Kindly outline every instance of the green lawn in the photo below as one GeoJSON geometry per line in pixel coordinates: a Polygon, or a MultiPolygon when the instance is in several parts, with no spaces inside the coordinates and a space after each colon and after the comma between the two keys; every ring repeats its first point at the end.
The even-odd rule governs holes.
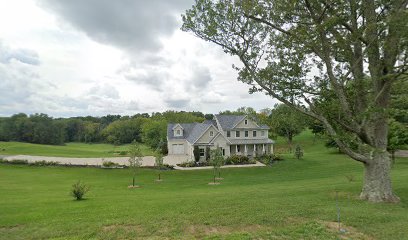
{"type": "MultiPolygon", "coordinates": [[[[72,157],[118,157],[120,151],[128,151],[129,145],[116,146],[109,144],[98,144],[76,143],[67,143],[63,146],[53,145],[48,145],[36,144],[17,142],[0,142],[0,155],[24,155],[47,156],[72,157]]],[[[141,148],[144,155],[152,155],[153,153],[151,149],[148,146],[141,144],[141,148]]]]}
{"type": "Polygon", "coordinates": [[[361,201],[357,198],[362,185],[363,167],[332,150],[325,149],[321,143],[312,144],[309,132],[297,138],[305,148],[305,157],[299,161],[286,154],[286,160],[269,167],[233,169],[223,169],[223,177],[222,184],[217,186],[206,185],[211,179],[212,170],[182,171],[165,171],[162,175],[164,181],[160,183],[155,182],[157,171],[150,169],[141,169],[137,181],[143,187],[138,189],[128,189],[132,176],[127,169],[108,170],[95,168],[39,167],[0,165],[0,239],[164,239],[194,239],[340,239],[408,239],[408,159],[397,159],[392,173],[395,191],[402,200],[400,204],[374,204],[361,201]],[[68,194],[71,184],[80,179],[92,186],[85,201],[74,201],[68,194]],[[338,234],[336,227],[336,190],[338,193],[342,224],[349,231],[344,235],[338,234]],[[356,179],[351,182],[346,178],[351,176],[356,179]]]}

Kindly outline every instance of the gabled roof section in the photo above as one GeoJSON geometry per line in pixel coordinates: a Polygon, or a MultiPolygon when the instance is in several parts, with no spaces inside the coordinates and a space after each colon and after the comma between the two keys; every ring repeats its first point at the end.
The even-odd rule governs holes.
{"type": "Polygon", "coordinates": [[[216,127],[211,124],[203,123],[197,123],[192,131],[190,135],[186,140],[193,144],[211,127],[212,125],[214,128],[216,127]]]}
{"type": "Polygon", "coordinates": [[[169,123],[167,129],[167,136],[169,140],[174,139],[186,140],[192,144],[198,140],[210,126],[212,126],[217,129],[216,126],[211,123],[185,123],[179,124],[169,123]],[[179,125],[183,128],[184,132],[183,136],[174,136],[173,128],[177,125],[179,125]]]}
{"type": "Polygon", "coordinates": [[[234,128],[245,119],[250,120],[258,127],[259,127],[258,123],[252,119],[248,118],[249,117],[245,115],[243,119],[242,119],[233,126],[233,128],[234,128]]]}
{"type": "Polygon", "coordinates": [[[194,127],[196,123],[181,123],[183,124],[175,123],[169,123],[167,127],[167,135],[168,139],[186,139],[186,138],[194,127]],[[182,127],[183,129],[183,136],[174,136],[174,132],[173,129],[178,125],[182,127]]]}
{"type": "Polygon", "coordinates": [[[215,115],[215,117],[223,130],[228,130],[233,129],[234,125],[235,126],[247,116],[243,115],[223,115],[217,114],[219,115],[215,115]]]}
{"type": "Polygon", "coordinates": [[[176,127],[180,126],[182,130],[183,129],[184,129],[181,124],[178,124],[178,123],[174,125],[172,129],[174,130],[176,127]]]}
{"type": "Polygon", "coordinates": [[[217,133],[219,134],[214,135],[216,136],[212,138],[209,143],[213,143],[218,137],[222,137],[223,138],[229,143],[231,143],[229,139],[224,136],[224,135],[219,132],[217,133]]]}

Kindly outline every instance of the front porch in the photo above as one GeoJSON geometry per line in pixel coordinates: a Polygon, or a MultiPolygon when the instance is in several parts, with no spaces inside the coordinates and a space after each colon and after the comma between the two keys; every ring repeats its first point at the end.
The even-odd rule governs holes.
{"type": "Polygon", "coordinates": [[[230,154],[233,155],[243,155],[251,158],[267,154],[272,154],[273,152],[273,145],[271,144],[232,144],[234,145],[230,145],[230,154]]]}

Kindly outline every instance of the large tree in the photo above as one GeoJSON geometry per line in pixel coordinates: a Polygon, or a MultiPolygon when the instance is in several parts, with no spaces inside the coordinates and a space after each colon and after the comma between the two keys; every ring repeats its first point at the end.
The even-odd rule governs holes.
{"type": "Polygon", "coordinates": [[[388,114],[391,86],[407,73],[408,65],[408,24],[407,0],[299,0],[277,0],[271,1],[239,0],[196,0],[196,4],[183,15],[183,30],[192,32],[198,37],[221,46],[225,52],[239,58],[243,66],[233,66],[239,73],[239,80],[251,85],[250,92],[264,92],[293,108],[320,121],[342,151],[365,166],[365,176],[361,199],[377,202],[396,202],[400,199],[393,193],[390,178],[391,161],[387,150],[388,114]],[[336,116],[327,110],[336,108],[336,116]]]}
{"type": "Polygon", "coordinates": [[[284,137],[287,139],[289,146],[289,151],[292,152],[292,143],[293,137],[301,133],[305,129],[306,125],[306,119],[302,114],[286,105],[282,104],[276,104],[270,115],[270,123],[272,127],[272,131],[273,131],[280,136],[284,137]]]}

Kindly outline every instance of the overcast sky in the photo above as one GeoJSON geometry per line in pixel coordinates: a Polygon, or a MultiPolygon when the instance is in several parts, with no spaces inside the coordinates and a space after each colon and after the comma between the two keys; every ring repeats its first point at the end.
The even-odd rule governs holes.
{"type": "Polygon", "coordinates": [[[56,117],[81,116],[89,115],[98,116],[110,114],[132,115],[136,113],[172,110],[201,111],[207,113],[216,113],[225,109],[234,110],[242,106],[249,106],[258,110],[268,107],[272,107],[275,101],[261,93],[249,95],[247,84],[236,81],[237,74],[230,65],[239,63],[236,59],[225,54],[218,46],[206,42],[180,30],[181,24],[181,14],[193,4],[194,0],[16,0],[0,0],[0,116],[9,116],[19,112],[32,113],[41,112],[56,117]]]}

